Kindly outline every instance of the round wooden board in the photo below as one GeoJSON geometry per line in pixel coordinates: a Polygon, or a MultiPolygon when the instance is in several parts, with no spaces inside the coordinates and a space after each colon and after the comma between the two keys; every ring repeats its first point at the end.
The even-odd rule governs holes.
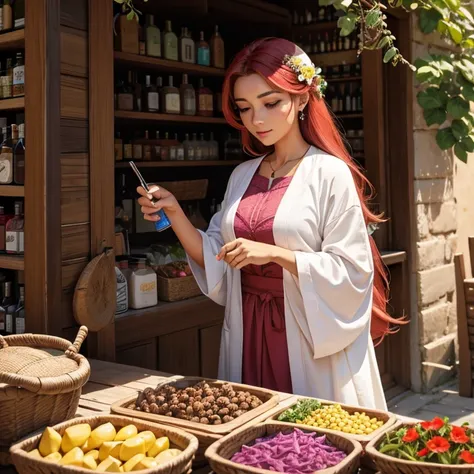
{"type": "Polygon", "coordinates": [[[89,331],[97,332],[104,328],[113,320],[116,309],[116,283],[114,253],[112,249],[108,249],[90,261],[82,273],[76,285],[73,302],[74,317],[78,324],[88,327],[89,331]]]}

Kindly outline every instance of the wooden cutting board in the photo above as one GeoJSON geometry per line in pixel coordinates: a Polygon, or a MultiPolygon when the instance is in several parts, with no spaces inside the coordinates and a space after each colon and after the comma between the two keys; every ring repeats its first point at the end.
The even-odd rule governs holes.
{"type": "Polygon", "coordinates": [[[113,249],[107,249],[102,253],[91,260],[83,271],[76,285],[73,301],[73,307],[74,317],[78,324],[87,326],[89,331],[98,332],[109,324],[114,319],[116,308],[116,289],[115,258],[113,249]]]}

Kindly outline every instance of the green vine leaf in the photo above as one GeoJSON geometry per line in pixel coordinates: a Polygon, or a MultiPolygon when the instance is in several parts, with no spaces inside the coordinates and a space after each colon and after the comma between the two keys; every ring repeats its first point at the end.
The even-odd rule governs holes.
{"type": "Polygon", "coordinates": [[[465,99],[469,101],[474,101],[474,85],[468,83],[464,85],[463,84],[461,91],[462,94],[465,99]]]}
{"type": "Polygon", "coordinates": [[[420,18],[419,16],[420,24],[420,28],[422,32],[427,34],[433,32],[437,26],[439,21],[443,19],[442,15],[438,11],[434,9],[422,9],[420,13],[420,18]]]}
{"type": "Polygon", "coordinates": [[[430,87],[424,91],[419,92],[417,95],[417,99],[420,106],[425,109],[432,109],[441,108],[445,106],[446,102],[446,95],[441,92],[438,88],[430,87]]]}
{"type": "Polygon", "coordinates": [[[451,126],[453,134],[458,141],[462,140],[465,137],[469,134],[469,127],[464,121],[457,119],[452,122],[451,126]]]}
{"type": "Polygon", "coordinates": [[[422,83],[428,83],[432,84],[434,83],[438,83],[441,77],[440,71],[431,66],[423,66],[418,69],[416,75],[417,80],[422,83]]]}
{"type": "Polygon", "coordinates": [[[356,18],[346,15],[347,16],[343,16],[338,19],[337,26],[341,29],[340,34],[342,36],[347,36],[351,34],[354,30],[356,25],[356,18]]]}
{"type": "Polygon", "coordinates": [[[448,27],[449,31],[451,37],[455,43],[459,45],[462,42],[463,38],[463,34],[460,27],[458,25],[454,24],[450,24],[449,29],[448,27]]]}
{"type": "Polygon", "coordinates": [[[465,137],[460,141],[460,145],[465,151],[469,153],[473,153],[474,151],[474,141],[472,137],[468,136],[466,137],[465,137]]]}
{"type": "Polygon", "coordinates": [[[472,23],[474,23],[474,18],[470,11],[466,8],[461,6],[458,10],[459,15],[465,19],[472,23]]]}
{"type": "Polygon", "coordinates": [[[460,119],[465,116],[469,114],[469,103],[460,96],[450,98],[447,104],[447,109],[448,113],[452,115],[456,119],[460,119]]]}
{"type": "Polygon", "coordinates": [[[442,150],[447,150],[453,147],[457,142],[457,141],[452,131],[451,127],[450,127],[438,130],[436,137],[436,140],[438,145],[441,149],[442,150]]]}
{"type": "Polygon", "coordinates": [[[435,109],[424,110],[424,118],[428,126],[431,126],[435,124],[439,124],[440,125],[444,123],[446,119],[447,115],[447,111],[441,108],[437,108],[435,109]]]}
{"type": "Polygon", "coordinates": [[[395,56],[397,53],[397,49],[393,46],[387,50],[383,58],[383,62],[386,63],[390,62],[395,56]]]}
{"type": "Polygon", "coordinates": [[[456,143],[454,146],[454,150],[455,154],[459,159],[465,163],[467,163],[468,157],[468,155],[466,151],[461,145],[460,143],[456,143]]]}
{"type": "Polygon", "coordinates": [[[379,10],[371,10],[367,15],[365,20],[367,25],[367,27],[371,28],[375,27],[379,20],[381,15],[379,10]]]}

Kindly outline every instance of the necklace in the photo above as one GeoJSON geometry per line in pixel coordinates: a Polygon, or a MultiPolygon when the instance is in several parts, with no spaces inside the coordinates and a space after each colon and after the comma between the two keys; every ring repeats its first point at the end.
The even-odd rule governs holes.
{"type": "Polygon", "coordinates": [[[272,170],[272,173],[269,179],[268,190],[272,187],[272,184],[275,178],[275,173],[281,169],[287,164],[291,162],[300,161],[307,153],[309,149],[309,146],[304,153],[304,154],[298,158],[288,160],[279,167],[276,169],[274,169],[271,162],[267,160],[267,162],[272,170]]]}

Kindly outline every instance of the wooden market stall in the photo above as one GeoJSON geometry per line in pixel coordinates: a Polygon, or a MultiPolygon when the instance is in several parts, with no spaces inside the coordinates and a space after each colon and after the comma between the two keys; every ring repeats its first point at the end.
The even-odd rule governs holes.
{"type": "MultiPolygon", "coordinates": [[[[130,151],[148,181],[172,182],[181,187],[183,205],[194,221],[204,227],[222,198],[230,171],[243,159],[235,132],[227,125],[219,109],[218,94],[226,69],[139,54],[144,30],[116,18],[114,33],[114,2],[110,0],[26,0],[25,36],[14,30],[7,46],[13,50],[24,46],[26,57],[26,98],[9,100],[10,107],[25,108],[28,146],[25,187],[0,187],[3,199],[25,193],[25,258],[0,254],[0,267],[24,271],[26,302],[26,331],[61,335],[71,340],[77,329],[72,303],[76,282],[89,261],[110,246],[118,256],[130,246],[133,254],[147,252],[151,243],[166,245],[173,241],[172,230],[158,235],[145,226],[133,204],[137,182],[124,158],[130,151]],[[200,95],[214,96],[214,110],[195,115],[149,111],[135,99],[143,97],[147,74],[153,89],[159,76],[167,86],[171,76],[178,87],[184,73],[200,95]],[[188,140],[217,142],[217,150],[209,146],[203,160],[155,160],[158,149],[181,154],[188,133],[188,140]]],[[[261,36],[283,36],[302,44],[317,65],[324,66],[329,84],[327,99],[348,136],[354,154],[379,192],[373,204],[391,219],[374,234],[391,274],[391,307],[394,315],[409,314],[410,223],[407,218],[412,188],[409,135],[411,82],[408,69],[383,66],[379,52],[366,52],[359,61],[353,42],[341,42],[333,35],[336,20],[313,0],[302,2],[248,0],[176,0],[172,2],[135,2],[144,15],[153,14],[155,23],[163,32],[167,19],[176,34],[187,26],[198,46],[200,30],[208,42],[217,24],[225,45],[225,65],[243,45],[261,36]],[[397,96],[385,93],[391,84],[397,84],[397,96]]],[[[93,357],[171,373],[211,377],[216,376],[223,309],[201,295],[170,303],[161,300],[157,305],[120,314],[111,324],[88,340],[87,351],[93,357]]],[[[376,350],[388,395],[409,384],[409,330],[405,327],[376,350]]],[[[400,49],[409,57],[408,19],[390,17],[391,29],[399,33],[400,49]]]]}

